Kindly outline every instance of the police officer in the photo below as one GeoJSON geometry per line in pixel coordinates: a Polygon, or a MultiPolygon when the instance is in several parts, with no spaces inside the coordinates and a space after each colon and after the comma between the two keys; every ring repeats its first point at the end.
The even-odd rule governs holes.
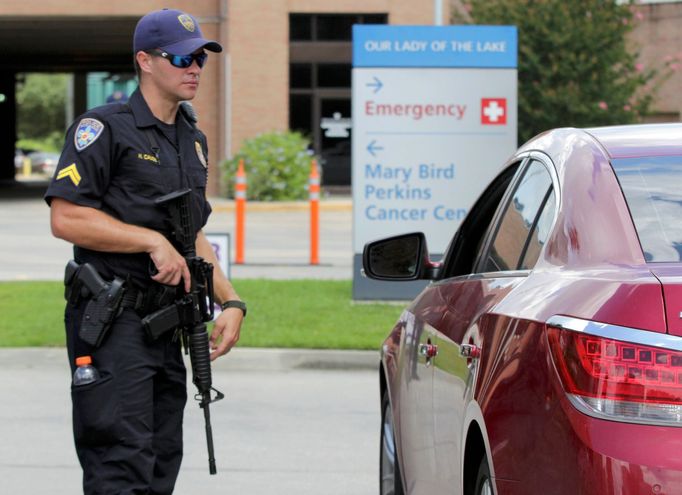
{"type": "Polygon", "coordinates": [[[76,357],[90,355],[101,377],[90,385],[72,387],[74,438],[83,473],[84,493],[93,494],[172,493],[182,458],[182,424],[186,393],[186,372],[181,353],[181,341],[171,330],[152,342],[144,333],[140,319],[169,303],[165,288],[178,286],[169,292],[190,291],[190,274],[185,260],[169,240],[168,214],[153,203],[159,197],[184,188],[191,188],[191,208],[197,229],[195,245],[197,255],[214,264],[214,297],[223,307],[210,337],[211,360],[228,352],[237,341],[246,307],[222,272],[202,230],[212,209],[206,199],[208,159],[205,136],[196,128],[194,116],[180,103],[195,98],[208,51],[219,52],[223,49],[217,42],[204,39],[195,17],[180,11],[166,9],[149,13],[140,19],[134,32],[134,58],[140,84],[127,103],[115,103],[92,109],[76,120],[67,133],[60,163],[44,198],[51,207],[52,234],[74,244],[75,262],[91,264],[105,281],[123,280],[127,298],[100,345],[91,345],[79,337],[85,304],[79,293],[69,299],[65,312],[67,348],[73,372],[76,357]]]}

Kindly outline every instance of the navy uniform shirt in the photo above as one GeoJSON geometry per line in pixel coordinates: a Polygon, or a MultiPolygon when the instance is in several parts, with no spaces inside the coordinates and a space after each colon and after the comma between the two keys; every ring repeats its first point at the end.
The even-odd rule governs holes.
{"type": "MultiPolygon", "coordinates": [[[[190,121],[182,110],[178,111],[175,126],[165,124],[154,117],[138,88],[126,104],[113,103],[90,110],[77,119],[67,132],[65,143],[55,174],[45,194],[48,205],[54,197],[59,197],[76,204],[101,210],[125,223],[153,229],[169,236],[168,215],[164,209],[155,205],[154,200],[178,189],[191,188],[192,215],[197,231],[205,225],[211,210],[205,196],[207,181],[207,154],[205,137],[190,121]]],[[[74,248],[75,261],[92,263],[105,278],[129,277],[141,288],[150,284],[150,256],[145,253],[128,254],[98,252],[78,246],[76,241],[74,248]]]]}

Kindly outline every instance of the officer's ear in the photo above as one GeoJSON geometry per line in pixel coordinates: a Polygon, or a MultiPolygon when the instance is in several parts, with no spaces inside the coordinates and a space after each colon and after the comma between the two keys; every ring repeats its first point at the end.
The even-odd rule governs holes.
{"type": "Polygon", "coordinates": [[[135,59],[140,70],[140,75],[143,73],[151,73],[151,61],[153,57],[152,55],[144,51],[138,51],[135,56],[135,59]]]}

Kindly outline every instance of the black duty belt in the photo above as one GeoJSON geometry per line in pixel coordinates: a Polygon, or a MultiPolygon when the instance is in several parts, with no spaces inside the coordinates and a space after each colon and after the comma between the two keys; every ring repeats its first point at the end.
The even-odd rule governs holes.
{"type": "Polygon", "coordinates": [[[131,308],[142,318],[152,313],[173,303],[177,297],[177,288],[159,284],[152,284],[148,289],[142,290],[132,286],[127,287],[122,299],[121,308],[131,308]]]}
{"type": "Polygon", "coordinates": [[[136,288],[132,287],[128,287],[125,292],[122,299],[121,304],[121,308],[131,308],[135,310],[141,309],[144,298],[144,292],[136,288]]]}

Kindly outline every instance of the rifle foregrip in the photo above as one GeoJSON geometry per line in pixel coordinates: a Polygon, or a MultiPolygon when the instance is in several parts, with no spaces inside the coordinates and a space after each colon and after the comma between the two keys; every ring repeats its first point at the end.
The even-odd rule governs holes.
{"type": "Polygon", "coordinates": [[[209,348],[209,340],[205,325],[201,324],[196,326],[189,336],[189,342],[191,363],[193,372],[193,381],[199,392],[202,395],[210,392],[212,383],[211,368],[209,348]]]}
{"type": "Polygon", "coordinates": [[[212,430],[210,419],[210,411],[209,407],[211,402],[210,394],[212,382],[211,371],[209,347],[209,340],[205,325],[201,324],[195,326],[189,334],[189,342],[191,363],[193,372],[193,381],[199,392],[197,399],[200,395],[200,406],[204,412],[205,426],[208,452],[209,456],[209,470],[210,474],[216,474],[217,471],[214,453],[212,430]]]}

